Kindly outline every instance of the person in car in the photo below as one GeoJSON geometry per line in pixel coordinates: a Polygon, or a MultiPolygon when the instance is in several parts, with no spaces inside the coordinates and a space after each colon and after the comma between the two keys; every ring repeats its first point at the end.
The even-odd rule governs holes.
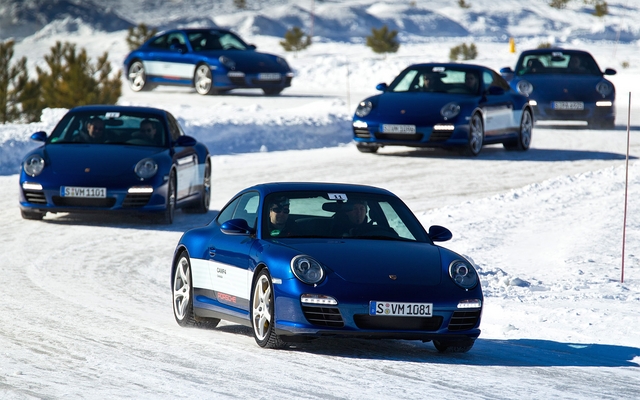
{"type": "Polygon", "coordinates": [[[289,221],[290,207],[289,199],[283,196],[279,196],[269,202],[269,213],[267,233],[272,237],[289,237],[294,235],[295,229],[295,221],[289,221]]]}
{"type": "Polygon", "coordinates": [[[86,129],[79,131],[74,141],[84,143],[104,143],[105,139],[105,124],[103,120],[95,116],[86,123],[86,129]]]}

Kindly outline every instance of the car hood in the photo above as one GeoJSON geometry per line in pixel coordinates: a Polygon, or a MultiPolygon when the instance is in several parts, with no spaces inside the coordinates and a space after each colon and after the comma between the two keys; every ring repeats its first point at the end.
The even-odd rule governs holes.
{"type": "Polygon", "coordinates": [[[460,105],[472,102],[477,103],[479,98],[475,96],[456,95],[440,93],[418,93],[420,92],[398,93],[387,92],[379,96],[375,110],[378,117],[391,118],[401,118],[442,119],[440,112],[443,106],[451,102],[459,103],[460,105]]]}
{"type": "Polygon", "coordinates": [[[347,282],[357,284],[385,284],[393,280],[397,283],[432,285],[438,285],[442,278],[442,268],[439,247],[426,243],[380,240],[349,239],[345,240],[321,240],[315,241],[291,239],[291,246],[300,252],[313,257],[347,282]]]}
{"type": "Polygon", "coordinates": [[[277,56],[269,54],[252,51],[204,51],[199,53],[201,53],[209,58],[217,60],[221,55],[233,60],[236,66],[235,70],[246,73],[275,72],[285,73],[290,71],[290,69],[277,62],[277,56]]]}
{"type": "Polygon", "coordinates": [[[118,176],[127,173],[133,173],[134,166],[142,159],[159,153],[158,148],[137,146],[90,144],[58,144],[45,146],[45,157],[54,174],[69,175],[85,175],[89,170],[93,176],[118,176]]]}
{"type": "Polygon", "coordinates": [[[548,98],[552,100],[597,100],[603,97],[595,90],[598,83],[606,80],[599,76],[593,75],[576,76],[574,75],[559,75],[532,75],[524,76],[519,80],[526,80],[532,84],[534,88],[531,97],[535,99],[544,99],[548,98]]]}

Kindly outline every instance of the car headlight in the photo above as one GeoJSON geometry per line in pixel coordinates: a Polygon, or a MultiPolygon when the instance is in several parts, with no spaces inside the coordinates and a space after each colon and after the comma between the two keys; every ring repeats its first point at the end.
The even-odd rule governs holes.
{"type": "Polygon", "coordinates": [[[525,80],[524,80],[517,82],[517,91],[527,97],[532,93],[533,89],[533,85],[529,82],[525,80]]]}
{"type": "Polygon", "coordinates": [[[447,104],[443,106],[440,112],[442,116],[446,119],[454,118],[455,117],[459,114],[460,110],[460,105],[456,103],[452,102],[447,104]]]}
{"type": "Polygon", "coordinates": [[[371,112],[373,106],[371,101],[364,101],[360,102],[355,112],[355,114],[359,117],[363,117],[367,115],[371,112]]]}
{"type": "Polygon", "coordinates": [[[613,90],[613,89],[612,85],[607,82],[603,81],[601,81],[596,85],[596,89],[598,93],[599,93],[604,97],[605,97],[610,94],[613,90]]]}
{"type": "Polygon", "coordinates": [[[30,156],[24,161],[23,166],[25,173],[30,176],[34,177],[38,175],[43,171],[45,164],[44,160],[39,154],[35,154],[30,156]]]}
{"type": "Polygon", "coordinates": [[[235,62],[231,59],[228,57],[224,56],[220,56],[219,59],[220,63],[222,64],[229,69],[234,70],[236,66],[235,62]]]}
{"type": "Polygon", "coordinates": [[[473,288],[477,285],[478,279],[477,274],[475,270],[471,265],[466,262],[462,260],[456,260],[451,263],[449,267],[449,274],[452,280],[459,286],[464,289],[468,290],[473,288]]]}
{"type": "Polygon", "coordinates": [[[158,168],[158,164],[153,159],[149,158],[145,158],[137,163],[135,168],[135,172],[140,178],[145,179],[153,177],[157,172],[158,168]]]}
{"type": "Polygon", "coordinates": [[[316,284],[322,281],[324,277],[324,271],[319,262],[308,256],[304,255],[300,255],[293,258],[291,262],[291,270],[298,279],[304,283],[311,284],[316,284]]]}
{"type": "Polygon", "coordinates": [[[277,57],[276,60],[279,64],[288,69],[289,69],[289,66],[286,60],[280,57],[277,57]]]}

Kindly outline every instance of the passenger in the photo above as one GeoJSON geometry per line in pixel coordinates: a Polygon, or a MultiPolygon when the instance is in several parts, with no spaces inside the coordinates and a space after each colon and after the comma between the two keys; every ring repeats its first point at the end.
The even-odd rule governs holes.
{"type": "Polygon", "coordinates": [[[162,139],[161,135],[157,131],[155,123],[148,119],[144,119],[140,124],[140,138],[144,139],[153,144],[160,145],[162,144],[162,139]]]}
{"type": "Polygon", "coordinates": [[[357,199],[355,200],[350,200],[345,204],[344,213],[345,218],[339,215],[336,228],[334,231],[337,235],[353,237],[361,235],[374,228],[372,221],[369,221],[367,215],[368,208],[366,200],[357,199]]]}
{"type": "Polygon", "coordinates": [[[476,94],[478,92],[479,86],[479,80],[477,74],[474,72],[466,72],[465,77],[465,86],[469,92],[470,93],[476,94]]]}

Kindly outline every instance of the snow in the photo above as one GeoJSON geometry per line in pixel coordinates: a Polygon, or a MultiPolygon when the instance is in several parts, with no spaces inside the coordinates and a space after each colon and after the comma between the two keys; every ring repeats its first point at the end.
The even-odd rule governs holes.
{"type": "MultiPolygon", "coordinates": [[[[28,136],[39,129],[49,132],[66,110],[45,110],[40,123],[0,125],[0,270],[4,279],[0,317],[0,399],[71,398],[252,398],[355,399],[484,398],[635,399],[640,397],[640,147],[640,57],[638,38],[616,42],[594,38],[622,27],[627,36],[635,36],[640,7],[635,1],[608,1],[612,14],[595,24],[582,2],[573,1],[568,10],[553,10],[540,1],[470,1],[469,11],[436,0],[415,2],[423,12],[412,15],[416,24],[445,17],[475,32],[493,28],[507,32],[520,31],[517,52],[548,41],[590,51],[602,67],[616,68],[617,123],[616,130],[589,130],[554,123],[536,126],[529,152],[505,152],[501,146],[486,146],[478,158],[459,157],[448,152],[405,148],[384,148],[376,155],[360,154],[351,142],[350,119],[357,102],[374,92],[376,83],[389,82],[405,65],[424,60],[446,61],[450,47],[475,41],[480,55],[474,62],[496,68],[514,65],[517,55],[508,52],[508,40],[460,38],[443,30],[441,38],[409,37],[396,55],[376,56],[359,41],[320,38],[298,55],[283,53],[276,37],[249,33],[245,38],[262,50],[284,55],[297,73],[292,86],[277,97],[266,98],[258,91],[236,91],[226,95],[202,97],[187,89],[161,88],[148,93],[133,93],[124,85],[120,104],[159,106],[174,113],[188,133],[207,144],[213,155],[213,197],[208,215],[178,214],[172,227],[118,216],[49,215],[42,221],[21,220],[17,204],[21,156],[36,145],[28,136]],[[270,181],[326,181],[368,184],[389,189],[405,201],[426,227],[436,224],[448,227],[455,237],[443,245],[468,257],[477,266],[485,294],[482,333],[469,354],[439,355],[430,342],[322,339],[284,351],[259,349],[248,328],[224,322],[215,330],[183,329],[176,324],[172,314],[169,270],[175,244],[185,230],[208,223],[231,196],[248,185],[270,181]],[[629,92],[631,96],[630,159],[626,159],[629,92]],[[494,24],[499,18],[514,19],[502,25],[494,24]]],[[[107,50],[116,68],[126,56],[125,32],[99,32],[77,20],[70,32],[59,20],[16,44],[16,57],[27,56],[32,69],[57,40],[72,40],[94,57],[107,50]]],[[[406,23],[407,6],[363,0],[316,3],[317,13],[337,26],[353,26],[352,16],[367,15],[406,23]]],[[[167,1],[164,20],[152,1],[121,3],[134,21],[146,9],[161,23],[183,7],[185,18],[197,16],[191,2],[167,1]]],[[[266,14],[251,9],[238,13],[218,5],[219,17],[203,13],[200,17],[237,23],[266,14]]],[[[283,19],[311,8],[299,1],[287,9],[284,1],[273,1],[281,7],[268,15],[283,19]]]]}

